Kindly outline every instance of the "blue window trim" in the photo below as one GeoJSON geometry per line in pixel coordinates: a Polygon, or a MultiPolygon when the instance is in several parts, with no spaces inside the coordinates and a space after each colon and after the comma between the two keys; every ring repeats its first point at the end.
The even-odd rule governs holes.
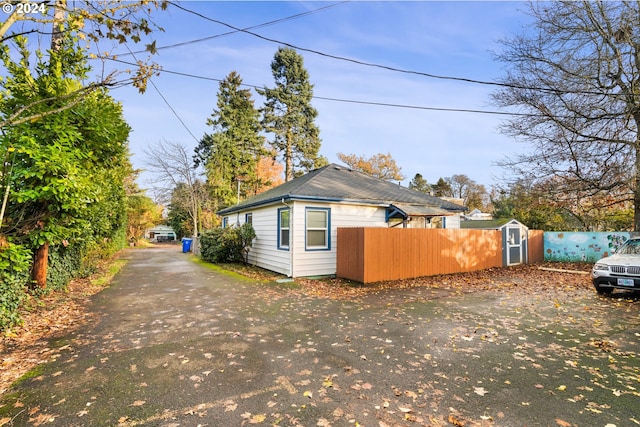
{"type": "Polygon", "coordinates": [[[282,250],[289,251],[290,246],[292,237],[291,234],[291,219],[290,208],[279,208],[277,211],[277,249],[282,250]],[[284,211],[289,212],[289,245],[285,246],[282,246],[281,241],[281,216],[284,211]]]}
{"type": "Polygon", "coordinates": [[[250,213],[246,213],[245,216],[245,223],[249,223],[252,224],[252,214],[250,211],[250,213]],[[250,218],[251,220],[249,220],[250,218]]]}
{"type": "Polygon", "coordinates": [[[222,224],[222,228],[227,228],[228,226],[229,218],[227,217],[223,217],[222,224]]]}
{"type": "Polygon", "coordinates": [[[305,212],[305,251],[331,251],[331,208],[306,207],[305,212]],[[327,243],[326,246],[320,247],[309,247],[307,241],[307,213],[310,211],[324,211],[327,213],[326,240],[327,243]]]}

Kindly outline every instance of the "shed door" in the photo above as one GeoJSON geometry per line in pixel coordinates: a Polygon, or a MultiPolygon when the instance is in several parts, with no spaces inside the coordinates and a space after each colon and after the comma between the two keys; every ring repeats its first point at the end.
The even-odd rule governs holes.
{"type": "Polygon", "coordinates": [[[513,227],[509,226],[507,228],[507,265],[515,265],[523,263],[523,253],[522,234],[522,229],[518,226],[513,227]]]}

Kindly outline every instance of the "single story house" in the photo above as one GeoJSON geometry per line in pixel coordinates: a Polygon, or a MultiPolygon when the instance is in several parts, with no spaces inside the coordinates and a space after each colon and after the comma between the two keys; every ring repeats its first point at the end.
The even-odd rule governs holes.
{"type": "Polygon", "coordinates": [[[147,230],[145,234],[146,238],[152,241],[160,242],[165,241],[173,241],[176,239],[176,235],[172,227],[165,225],[157,225],[152,228],[147,230]]]}
{"type": "Polygon", "coordinates": [[[463,218],[465,220],[491,220],[493,219],[493,215],[491,213],[487,213],[483,212],[478,209],[475,209],[470,212],[464,215],[463,218]]]}
{"type": "Polygon", "coordinates": [[[466,220],[460,222],[460,228],[467,229],[479,229],[498,230],[502,232],[502,242],[503,265],[508,266],[520,264],[528,262],[528,227],[514,219],[508,218],[500,218],[502,219],[482,220],[466,220]]]}
{"type": "Polygon", "coordinates": [[[233,206],[220,210],[223,226],[241,225],[246,222],[251,223],[257,236],[249,253],[249,263],[291,277],[330,275],[336,274],[337,227],[430,227],[432,218],[459,215],[465,211],[466,207],[386,181],[378,179],[337,164],[331,164],[325,167],[317,169],[233,206]]]}

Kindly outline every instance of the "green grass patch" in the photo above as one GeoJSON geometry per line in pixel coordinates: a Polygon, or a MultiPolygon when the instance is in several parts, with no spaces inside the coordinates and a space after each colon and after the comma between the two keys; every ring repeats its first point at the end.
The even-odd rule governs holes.
{"type": "Polygon", "coordinates": [[[224,264],[214,264],[193,255],[190,259],[195,263],[218,273],[243,281],[256,283],[267,284],[287,289],[299,289],[301,285],[293,280],[283,280],[287,277],[255,266],[234,263],[224,264]]]}
{"type": "Polygon", "coordinates": [[[96,277],[91,280],[91,283],[98,286],[104,287],[110,284],[114,277],[123,267],[127,262],[126,260],[118,259],[110,263],[107,269],[96,277]]]}
{"type": "Polygon", "coordinates": [[[203,260],[195,256],[191,256],[190,259],[191,261],[208,269],[227,276],[237,279],[249,282],[254,282],[259,279],[254,278],[243,274],[233,269],[229,269],[217,264],[214,264],[203,260]]]}
{"type": "Polygon", "coordinates": [[[24,382],[38,377],[42,375],[45,370],[45,364],[43,363],[39,364],[23,375],[15,381],[12,385],[12,387],[20,384],[24,382]]]}

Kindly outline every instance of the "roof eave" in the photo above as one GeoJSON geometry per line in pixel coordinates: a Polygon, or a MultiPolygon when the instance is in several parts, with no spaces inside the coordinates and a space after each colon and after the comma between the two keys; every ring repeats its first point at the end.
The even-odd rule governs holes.
{"type": "MultiPolygon", "coordinates": [[[[216,213],[221,216],[253,209],[253,208],[270,206],[276,204],[283,204],[288,201],[300,201],[330,203],[340,203],[356,205],[363,205],[381,207],[388,207],[392,205],[397,205],[398,203],[394,201],[388,201],[364,199],[350,199],[330,197],[322,197],[303,195],[294,195],[289,194],[255,202],[253,203],[237,205],[223,209],[216,213]]],[[[449,209],[441,207],[432,206],[443,211],[443,215],[453,215],[454,212],[465,211],[464,207],[460,206],[460,209],[454,208],[449,209]]],[[[443,216],[441,215],[429,215],[432,216],[443,216]]]]}
{"type": "Polygon", "coordinates": [[[232,213],[244,211],[258,207],[265,207],[288,201],[311,201],[327,203],[341,203],[363,205],[386,207],[391,203],[383,201],[376,201],[360,199],[350,199],[326,197],[322,197],[301,195],[290,195],[276,197],[244,205],[237,205],[223,209],[217,212],[218,215],[227,215],[232,213]]]}

